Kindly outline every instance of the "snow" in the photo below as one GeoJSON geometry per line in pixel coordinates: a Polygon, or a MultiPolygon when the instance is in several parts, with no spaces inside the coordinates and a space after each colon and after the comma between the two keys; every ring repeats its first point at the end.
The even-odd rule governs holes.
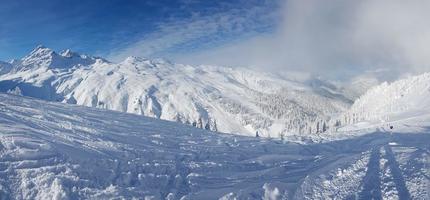
{"type": "Polygon", "coordinates": [[[135,57],[130,57],[119,63],[112,63],[100,58],[78,54],[70,50],[66,50],[59,54],[52,50],[43,46],[39,46],[28,55],[13,64],[7,64],[0,74],[0,92],[19,91],[23,95],[51,101],[56,101],[131,113],[178,122],[205,129],[222,132],[253,136],[258,131],[261,137],[278,137],[282,134],[287,135],[305,135],[323,132],[323,125],[329,126],[328,122],[332,117],[345,111],[353,101],[345,97],[341,89],[325,81],[314,78],[287,79],[287,75],[280,75],[240,68],[233,68],[213,66],[194,66],[178,64],[159,59],[152,60],[135,57]],[[6,70],[11,67],[15,70],[6,70]]]}
{"type": "Polygon", "coordinates": [[[390,83],[385,82],[368,90],[364,95],[357,99],[348,111],[341,118],[343,124],[354,124],[365,121],[370,122],[394,122],[398,119],[402,119],[410,117],[414,117],[414,115],[421,115],[423,111],[426,112],[430,109],[430,105],[428,99],[430,99],[430,73],[425,73],[423,74],[403,79],[390,83]]]}
{"type": "Polygon", "coordinates": [[[13,68],[13,65],[9,63],[0,61],[0,75],[9,73],[13,68]]]}
{"type": "Polygon", "coordinates": [[[430,129],[430,72],[389,83],[385,82],[368,90],[379,81],[370,72],[357,77],[344,87],[332,82],[302,74],[290,73],[273,74],[241,68],[231,68],[215,66],[194,66],[178,64],[162,59],[151,60],[137,57],[130,57],[119,63],[112,63],[102,58],[79,54],[68,49],[59,53],[39,45],[28,55],[19,60],[0,63],[0,199],[229,199],[430,199],[430,129]]]}
{"type": "Polygon", "coordinates": [[[336,199],[355,198],[400,199],[404,198],[423,199],[430,199],[430,152],[429,115],[422,115],[400,121],[405,124],[412,124],[415,128],[396,129],[392,134],[383,130],[369,129],[365,127],[361,130],[335,134],[322,139],[321,143],[310,143],[300,144],[285,140],[249,137],[226,134],[218,134],[178,123],[138,115],[40,100],[8,94],[0,94],[0,197],[8,199],[210,199],[336,199]],[[388,145],[394,141],[397,145],[388,145]]]}

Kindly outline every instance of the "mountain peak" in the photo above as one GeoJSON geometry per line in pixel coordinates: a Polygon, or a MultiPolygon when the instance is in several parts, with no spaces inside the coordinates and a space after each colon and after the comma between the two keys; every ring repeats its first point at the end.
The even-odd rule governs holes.
{"type": "Polygon", "coordinates": [[[152,59],[144,58],[136,56],[129,56],[122,62],[124,63],[128,63],[133,64],[145,62],[149,63],[153,65],[157,65],[161,64],[166,65],[171,65],[174,63],[166,59],[162,58],[158,58],[152,59]]]}
{"type": "Polygon", "coordinates": [[[52,50],[42,45],[39,45],[34,49],[26,56],[21,59],[23,67],[20,69],[26,69],[42,67],[55,68],[68,68],[76,66],[84,66],[93,64],[98,61],[107,62],[107,61],[101,58],[84,55],[74,52],[69,49],[64,50],[59,54],[52,50]]]}
{"type": "Polygon", "coordinates": [[[161,64],[167,64],[172,65],[173,63],[173,62],[167,59],[163,58],[154,58],[156,59],[152,59],[153,64],[154,63],[161,64]]]}
{"type": "Polygon", "coordinates": [[[61,52],[60,53],[61,56],[66,57],[71,57],[77,53],[72,52],[70,49],[65,49],[67,50],[64,50],[61,52]]]}
{"type": "Polygon", "coordinates": [[[25,65],[39,65],[37,66],[48,64],[48,65],[57,54],[52,50],[42,45],[39,45],[34,49],[26,56],[22,58],[22,64],[25,65]]]}
{"type": "Polygon", "coordinates": [[[35,49],[47,49],[47,47],[41,44],[37,45],[35,49]]]}
{"type": "Polygon", "coordinates": [[[50,54],[55,53],[53,50],[46,47],[42,45],[37,45],[36,48],[33,49],[28,56],[25,57],[31,56],[33,55],[37,56],[46,55],[50,54]]]}
{"type": "Polygon", "coordinates": [[[123,61],[129,63],[133,63],[140,62],[148,60],[140,57],[134,56],[130,56],[128,57],[123,61]]]}

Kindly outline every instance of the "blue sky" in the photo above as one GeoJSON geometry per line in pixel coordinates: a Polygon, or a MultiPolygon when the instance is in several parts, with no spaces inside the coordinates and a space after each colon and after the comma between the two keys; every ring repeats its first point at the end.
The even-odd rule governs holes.
{"type": "Polygon", "coordinates": [[[86,1],[64,0],[40,0],[36,1],[20,0],[5,0],[0,5],[0,60],[8,60],[22,57],[34,48],[37,44],[42,44],[55,50],[60,50],[69,48],[75,51],[106,57],[113,60],[120,60],[127,56],[132,55],[146,57],[173,57],[195,51],[213,48],[250,37],[272,32],[277,28],[276,11],[279,6],[279,1],[273,0],[142,0],[98,0],[86,1]]]}

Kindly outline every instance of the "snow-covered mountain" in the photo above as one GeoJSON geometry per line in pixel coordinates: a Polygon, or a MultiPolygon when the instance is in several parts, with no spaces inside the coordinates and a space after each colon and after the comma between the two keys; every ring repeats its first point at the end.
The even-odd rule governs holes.
{"type": "Polygon", "coordinates": [[[412,134],[410,127],[404,132],[389,134],[373,130],[355,132],[348,138],[344,140],[329,138],[322,143],[314,143],[303,145],[272,139],[238,136],[227,134],[218,134],[177,123],[137,115],[54,102],[48,102],[20,96],[0,93],[0,199],[169,199],[219,199],[223,200],[244,199],[266,199],[270,200],[293,199],[430,199],[430,149],[428,143],[430,136],[428,132],[430,115],[425,115],[406,121],[410,125],[421,128],[412,134]],[[395,142],[395,146],[388,143],[395,142]]]}
{"type": "Polygon", "coordinates": [[[0,61],[0,75],[9,73],[13,68],[13,65],[9,63],[0,61]]]}
{"type": "Polygon", "coordinates": [[[424,73],[424,74],[413,76],[390,83],[385,82],[368,90],[365,94],[358,98],[347,112],[340,117],[340,121],[344,124],[352,124],[365,121],[370,122],[392,122],[399,118],[401,119],[430,112],[430,73],[424,73]]]}
{"type": "Polygon", "coordinates": [[[172,63],[164,60],[151,60],[134,57],[130,57],[119,63],[112,63],[104,59],[80,54],[68,50],[58,53],[43,46],[39,46],[21,60],[15,60],[9,63],[0,63],[0,91],[34,97],[46,100],[63,102],[132,113],[189,124],[196,127],[224,132],[248,135],[255,135],[257,130],[260,136],[275,137],[286,134],[309,133],[323,132],[330,126],[327,122],[334,116],[346,110],[353,101],[345,96],[343,90],[329,82],[311,78],[299,81],[282,76],[239,68],[232,68],[209,66],[192,66],[172,63]]]}
{"type": "Polygon", "coordinates": [[[40,45],[23,59],[0,63],[0,90],[11,94],[0,93],[0,199],[223,199],[430,199],[429,141],[430,113],[430,73],[376,86],[365,93],[349,108],[352,96],[357,96],[375,80],[360,78],[343,88],[326,81],[311,78],[297,79],[238,68],[181,65],[162,60],[153,60],[131,57],[119,63],[112,63],[102,58],[83,55],[67,50],[59,54],[40,45]],[[217,134],[202,129],[252,135],[258,130],[261,136],[277,137],[286,134],[282,139],[273,139],[217,134]],[[330,134],[304,134],[324,131],[334,124],[339,124],[338,131],[330,134]],[[395,129],[386,128],[386,123],[394,124],[395,129]],[[302,133],[300,137],[286,133],[302,133]],[[201,128],[197,129],[185,124],[201,128]]]}

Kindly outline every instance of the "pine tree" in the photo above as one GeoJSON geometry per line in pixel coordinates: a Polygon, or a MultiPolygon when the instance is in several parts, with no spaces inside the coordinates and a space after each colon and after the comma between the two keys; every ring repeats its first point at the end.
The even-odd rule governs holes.
{"type": "Polygon", "coordinates": [[[327,130],[326,122],[323,122],[323,128],[322,132],[326,132],[327,130]]]}
{"type": "Polygon", "coordinates": [[[316,127],[316,133],[320,133],[319,132],[320,128],[319,130],[320,122],[318,120],[316,127]]]}
{"type": "Polygon", "coordinates": [[[217,132],[218,131],[217,128],[217,124],[215,119],[213,122],[214,123],[213,126],[213,131],[217,132]]]}
{"type": "Polygon", "coordinates": [[[198,119],[197,128],[203,129],[203,123],[201,118],[198,119]]]}
{"type": "Polygon", "coordinates": [[[209,121],[208,121],[205,126],[206,131],[207,130],[210,130],[210,126],[209,121]]]}

